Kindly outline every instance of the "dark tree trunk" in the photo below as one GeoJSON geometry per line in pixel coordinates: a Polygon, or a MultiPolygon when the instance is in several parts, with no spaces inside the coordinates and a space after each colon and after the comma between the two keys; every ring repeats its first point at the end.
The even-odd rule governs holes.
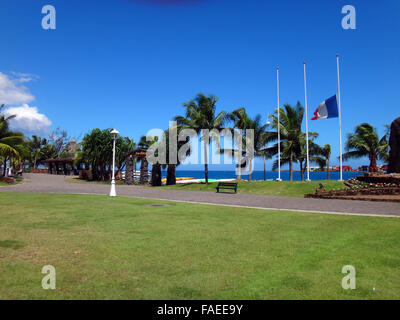
{"type": "Polygon", "coordinates": [[[293,156],[294,155],[290,154],[289,164],[290,180],[291,181],[293,181],[293,156]]]}
{"type": "Polygon", "coordinates": [[[377,155],[373,152],[371,152],[369,156],[370,161],[369,172],[378,172],[377,164],[376,159],[377,161],[376,156],[377,155]]]}
{"type": "Polygon", "coordinates": [[[327,179],[330,180],[330,161],[328,157],[327,162],[327,179]]]}
{"type": "Polygon", "coordinates": [[[301,181],[304,181],[304,177],[303,164],[303,160],[300,160],[300,169],[301,177],[301,181]]]}
{"type": "Polygon", "coordinates": [[[152,166],[152,170],[151,185],[154,186],[160,186],[162,185],[161,170],[161,165],[159,164],[155,164],[152,166]]]}
{"type": "MultiPolygon", "coordinates": [[[[241,180],[241,172],[242,166],[241,168],[242,157],[241,152],[238,152],[238,163],[237,180],[241,180]]],[[[241,151],[240,149],[239,151],[241,151]]]]}
{"type": "Polygon", "coordinates": [[[134,168],[133,159],[131,155],[126,161],[125,179],[125,184],[128,185],[133,185],[134,183],[134,168]]]}
{"type": "Polygon", "coordinates": [[[205,181],[207,185],[208,183],[208,164],[205,164],[205,181]]]}
{"type": "Polygon", "coordinates": [[[176,165],[174,164],[169,164],[167,168],[167,178],[166,185],[175,185],[176,183],[176,165]]]}
{"type": "Polygon", "coordinates": [[[148,163],[146,159],[144,158],[143,157],[141,161],[140,174],[140,184],[147,184],[148,182],[148,163]]]}
{"type": "Polygon", "coordinates": [[[252,159],[250,159],[249,162],[249,172],[248,181],[251,181],[252,177],[252,159]]]}
{"type": "Polygon", "coordinates": [[[6,157],[5,157],[3,165],[4,165],[3,171],[3,175],[1,176],[5,177],[6,175],[6,170],[8,158],[6,157]]]}
{"type": "Polygon", "coordinates": [[[97,163],[92,163],[92,180],[96,181],[100,179],[98,171],[98,168],[97,163]]]}
{"type": "Polygon", "coordinates": [[[204,143],[204,152],[205,168],[205,181],[207,185],[208,183],[208,151],[207,153],[208,144],[205,138],[204,143]]]}
{"type": "Polygon", "coordinates": [[[264,181],[266,181],[266,159],[264,155],[264,181]]]}

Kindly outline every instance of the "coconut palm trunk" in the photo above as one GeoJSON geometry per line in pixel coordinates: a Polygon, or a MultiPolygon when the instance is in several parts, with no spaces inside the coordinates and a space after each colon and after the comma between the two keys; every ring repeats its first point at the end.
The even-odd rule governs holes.
{"type": "Polygon", "coordinates": [[[151,181],[151,185],[154,186],[160,186],[162,185],[161,170],[161,166],[158,162],[157,164],[153,164],[152,168],[151,181]]]}
{"type": "Polygon", "coordinates": [[[1,176],[5,177],[6,175],[7,163],[8,159],[6,156],[4,159],[4,165],[3,163],[4,166],[3,171],[3,175],[1,176]]]}
{"type": "Polygon", "coordinates": [[[290,154],[289,166],[290,180],[291,181],[293,181],[293,154],[290,154]]]}
{"type": "Polygon", "coordinates": [[[250,159],[249,166],[249,172],[248,181],[251,181],[252,177],[252,159],[250,159]]]}
{"type": "Polygon", "coordinates": [[[375,153],[373,152],[371,152],[369,156],[370,161],[369,172],[378,172],[377,163],[377,157],[375,153]]]}
{"type": "Polygon", "coordinates": [[[304,181],[304,177],[303,164],[303,160],[300,160],[300,169],[301,177],[301,181],[304,181]]]}
{"type": "Polygon", "coordinates": [[[241,160],[242,162],[241,150],[239,150],[238,155],[238,166],[237,179],[240,180],[241,180],[241,160]]]}
{"type": "Polygon", "coordinates": [[[141,160],[140,175],[140,184],[144,184],[143,185],[148,183],[148,163],[146,158],[142,158],[141,160]]]}
{"type": "Polygon", "coordinates": [[[327,162],[327,179],[330,180],[330,160],[328,157],[327,162]]]}
{"type": "Polygon", "coordinates": [[[208,149],[208,138],[206,141],[206,136],[204,135],[204,157],[205,163],[204,161],[205,169],[205,181],[207,185],[208,183],[208,149]]]}
{"type": "Polygon", "coordinates": [[[167,168],[167,179],[166,184],[169,185],[175,185],[176,183],[176,165],[174,164],[169,164],[167,168]]]}
{"type": "Polygon", "coordinates": [[[266,181],[266,158],[264,154],[264,181],[266,181]]]}

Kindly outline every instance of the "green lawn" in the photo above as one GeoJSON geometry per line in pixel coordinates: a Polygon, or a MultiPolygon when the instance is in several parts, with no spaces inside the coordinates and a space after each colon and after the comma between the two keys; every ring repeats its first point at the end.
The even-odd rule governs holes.
{"type": "MultiPolygon", "coordinates": [[[[319,184],[322,183],[326,190],[338,189],[342,189],[345,187],[343,182],[328,180],[318,181],[304,182],[296,181],[292,182],[288,181],[283,181],[279,182],[275,181],[254,181],[250,182],[244,181],[239,182],[238,187],[238,193],[245,193],[280,196],[304,197],[304,194],[315,193],[316,188],[319,188],[319,184]]],[[[188,190],[197,191],[210,191],[215,192],[217,184],[218,183],[214,182],[207,185],[204,183],[182,184],[178,184],[174,186],[166,186],[160,187],[166,189],[188,190]]]]}
{"type": "Polygon", "coordinates": [[[155,201],[122,197],[112,198],[106,196],[84,195],[0,194],[0,299],[400,299],[400,258],[399,253],[400,219],[283,212],[155,201]],[[357,271],[357,289],[348,291],[341,289],[342,267],[349,264],[355,266],[357,271]],[[49,264],[57,269],[57,290],[41,289],[42,267],[49,264]],[[167,203],[168,207],[149,207],[155,203],[167,203]]]}

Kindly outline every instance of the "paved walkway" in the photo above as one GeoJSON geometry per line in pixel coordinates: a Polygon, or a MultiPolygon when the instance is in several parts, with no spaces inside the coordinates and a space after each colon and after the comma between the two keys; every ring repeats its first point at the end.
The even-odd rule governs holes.
{"type": "MultiPolygon", "coordinates": [[[[164,190],[161,188],[156,188],[137,186],[123,186],[116,186],[118,195],[140,198],[199,203],[219,205],[256,208],[259,209],[271,209],[340,214],[368,215],[373,216],[389,216],[400,217],[400,203],[339,200],[312,199],[285,197],[245,194],[229,194],[210,192],[196,191],[164,190]]],[[[90,194],[108,194],[110,189],[108,185],[90,183],[79,183],[67,182],[70,177],[42,174],[26,174],[23,183],[12,186],[0,187],[0,192],[18,192],[51,193],[90,194]]]]}

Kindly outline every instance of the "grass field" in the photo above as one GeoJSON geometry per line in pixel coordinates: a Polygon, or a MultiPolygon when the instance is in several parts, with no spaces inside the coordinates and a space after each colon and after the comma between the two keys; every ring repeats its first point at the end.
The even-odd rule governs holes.
{"type": "MultiPolygon", "coordinates": [[[[244,181],[239,182],[238,187],[238,193],[245,193],[267,195],[298,197],[304,197],[304,194],[314,193],[321,182],[326,190],[338,189],[342,189],[345,187],[343,182],[328,180],[324,181],[314,181],[308,182],[292,181],[294,182],[286,181],[277,182],[275,181],[254,181],[250,182],[244,181]]],[[[208,191],[215,192],[217,184],[218,183],[214,182],[207,185],[205,183],[179,184],[172,186],[164,186],[160,188],[197,191],[208,191]]]]}
{"type": "Polygon", "coordinates": [[[157,201],[118,197],[78,195],[14,194],[0,194],[0,299],[396,299],[400,298],[400,258],[399,253],[400,219],[283,212],[166,202],[167,207],[152,207],[148,204],[161,204],[157,201]],[[357,290],[342,290],[341,283],[343,275],[341,271],[344,265],[354,265],[357,272],[357,290]],[[57,290],[43,290],[41,284],[43,275],[41,271],[44,265],[52,265],[57,269],[57,290]]]}
{"type": "MultiPolygon", "coordinates": [[[[343,189],[345,186],[343,182],[331,180],[315,181],[308,182],[294,181],[293,182],[287,181],[275,182],[277,181],[254,181],[250,182],[243,180],[239,182],[238,189],[238,193],[242,193],[266,195],[300,197],[304,197],[304,194],[310,193],[314,193],[321,182],[326,190],[339,189],[343,189]]],[[[207,185],[204,183],[196,183],[178,184],[171,186],[163,186],[158,188],[177,190],[204,191],[208,191],[215,192],[216,190],[217,182],[211,182],[207,185]]],[[[67,181],[75,183],[110,184],[110,181],[89,181],[76,178],[69,178],[67,181]]],[[[122,185],[125,183],[121,180],[117,180],[116,185],[122,185]]]]}

